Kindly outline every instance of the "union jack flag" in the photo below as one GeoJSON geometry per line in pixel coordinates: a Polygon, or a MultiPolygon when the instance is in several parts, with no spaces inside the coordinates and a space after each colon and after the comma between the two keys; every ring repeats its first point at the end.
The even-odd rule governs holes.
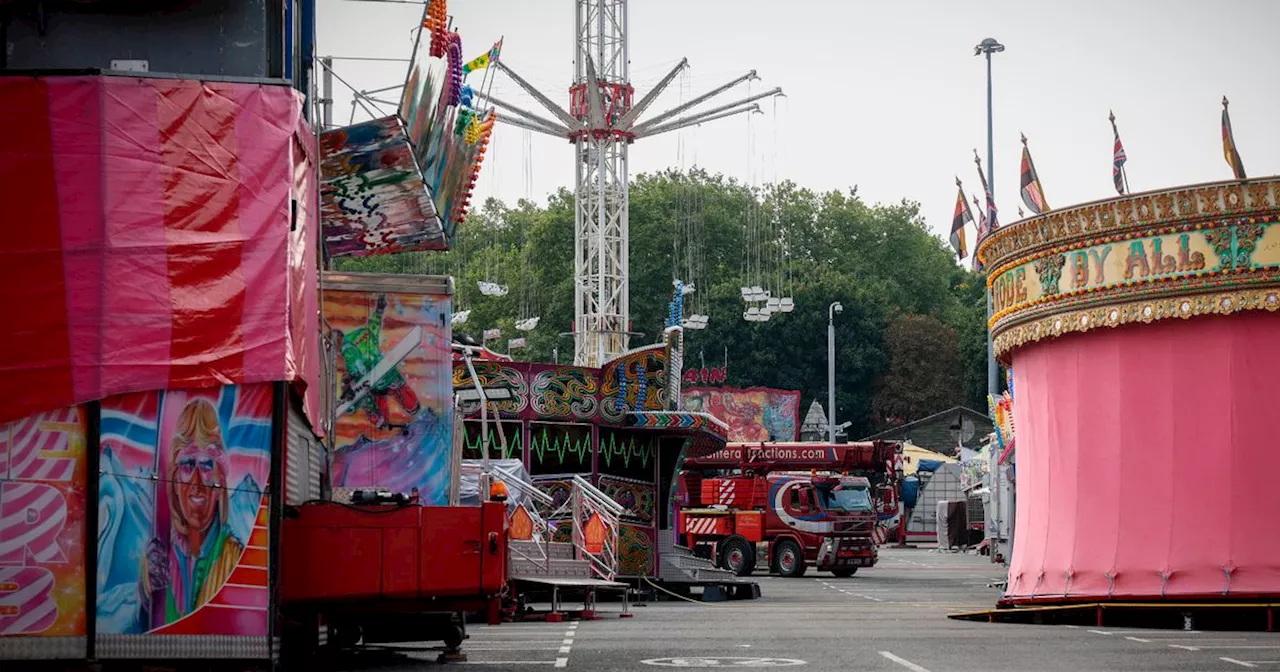
{"type": "Polygon", "coordinates": [[[1113,181],[1118,194],[1123,195],[1126,193],[1125,177],[1123,167],[1127,159],[1124,148],[1115,125],[1115,118],[1112,112],[1109,117],[1113,127],[1114,140],[1113,159],[1113,181]]]}

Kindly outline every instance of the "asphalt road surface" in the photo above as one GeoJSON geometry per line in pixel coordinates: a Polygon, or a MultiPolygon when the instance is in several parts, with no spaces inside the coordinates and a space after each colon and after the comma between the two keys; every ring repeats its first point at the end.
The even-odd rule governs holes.
{"type": "MultiPolygon", "coordinates": [[[[1280,634],[1253,632],[1211,632],[991,624],[947,619],[947,613],[992,607],[999,593],[986,585],[1004,574],[981,557],[916,549],[882,549],[881,564],[845,580],[814,571],[797,580],[757,575],[763,595],[760,600],[701,604],[674,601],[632,605],[633,619],[617,619],[620,603],[601,603],[601,620],[559,623],[525,623],[470,627],[466,663],[448,664],[492,670],[570,669],[588,671],[786,667],[798,670],[880,670],[898,672],[1016,671],[1025,672],[1276,670],[1280,672],[1280,634]]],[[[391,671],[437,668],[435,653],[409,646],[381,660],[364,659],[353,669],[391,671]]]]}

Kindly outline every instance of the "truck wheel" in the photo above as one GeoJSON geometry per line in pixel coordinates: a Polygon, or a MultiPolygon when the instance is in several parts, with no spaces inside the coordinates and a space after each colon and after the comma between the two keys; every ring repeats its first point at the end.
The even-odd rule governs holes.
{"type": "Polygon", "coordinates": [[[843,568],[832,569],[831,571],[834,576],[840,578],[847,578],[853,576],[857,571],[858,567],[847,567],[843,568]]]}
{"type": "Polygon", "coordinates": [[[756,562],[755,547],[744,538],[738,535],[733,535],[720,544],[718,564],[723,568],[733,572],[737,576],[746,576],[753,573],[756,562]]]}
{"type": "Polygon", "coordinates": [[[807,569],[803,554],[798,544],[788,539],[779,542],[775,548],[774,559],[774,571],[782,576],[794,578],[802,576],[807,569]]]}

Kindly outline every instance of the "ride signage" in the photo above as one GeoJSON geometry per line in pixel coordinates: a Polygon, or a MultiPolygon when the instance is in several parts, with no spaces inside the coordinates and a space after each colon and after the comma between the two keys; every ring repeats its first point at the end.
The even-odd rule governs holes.
{"type": "Polygon", "coordinates": [[[1022,263],[996,275],[992,282],[993,308],[997,314],[1022,308],[1038,301],[1051,299],[1070,292],[1091,291],[1152,279],[1173,279],[1222,270],[1222,261],[1204,232],[1183,232],[1107,243],[1044,256],[1022,263]]]}
{"type": "Polygon", "coordinates": [[[698,464],[704,467],[720,465],[735,466],[745,462],[778,461],[783,462],[837,462],[837,457],[833,447],[790,445],[765,445],[729,446],[706,457],[697,459],[698,464]]]}

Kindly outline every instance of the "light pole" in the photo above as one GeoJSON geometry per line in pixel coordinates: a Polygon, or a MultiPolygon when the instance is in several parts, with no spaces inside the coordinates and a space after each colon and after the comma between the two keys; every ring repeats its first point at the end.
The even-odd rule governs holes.
{"type": "Polygon", "coordinates": [[[835,443],[837,430],[835,404],[835,340],[834,315],[843,312],[842,304],[838,301],[830,304],[829,309],[828,341],[828,443],[835,443]]]}
{"type": "MultiPolygon", "coordinates": [[[[985,55],[987,72],[987,124],[988,144],[987,181],[990,203],[994,204],[993,107],[992,84],[992,54],[1003,52],[1006,48],[993,38],[986,38],[975,47],[975,55],[985,55]]],[[[999,391],[997,363],[994,356],[990,322],[993,304],[991,290],[989,286],[986,294],[988,327],[987,344],[987,371],[989,398],[994,399],[999,391]]],[[[1010,519],[1008,544],[1010,551],[1005,561],[1011,561],[1016,510],[1016,488],[1010,495],[1010,503],[1014,511],[1008,513],[1010,519]]],[[[996,548],[999,548],[1001,521],[998,500],[1003,487],[995,487],[993,499],[997,500],[996,517],[996,548]]],[[[1000,484],[1001,480],[998,471],[993,471],[994,484],[1000,484]]],[[[989,203],[988,208],[989,225],[994,226],[995,222],[991,220],[989,203]]],[[[994,562],[997,554],[993,552],[991,556],[994,562]]]]}
{"type": "MultiPolygon", "coordinates": [[[[985,55],[987,70],[987,132],[988,136],[987,187],[992,204],[994,201],[993,121],[992,100],[992,54],[1003,52],[1006,47],[992,38],[986,38],[975,47],[975,55],[985,55]]],[[[988,326],[987,347],[987,370],[988,394],[993,399],[998,393],[998,375],[997,366],[993,353],[993,343],[989,327],[988,326]]],[[[991,291],[988,287],[987,296],[987,318],[989,323],[992,313],[991,291]]]]}

